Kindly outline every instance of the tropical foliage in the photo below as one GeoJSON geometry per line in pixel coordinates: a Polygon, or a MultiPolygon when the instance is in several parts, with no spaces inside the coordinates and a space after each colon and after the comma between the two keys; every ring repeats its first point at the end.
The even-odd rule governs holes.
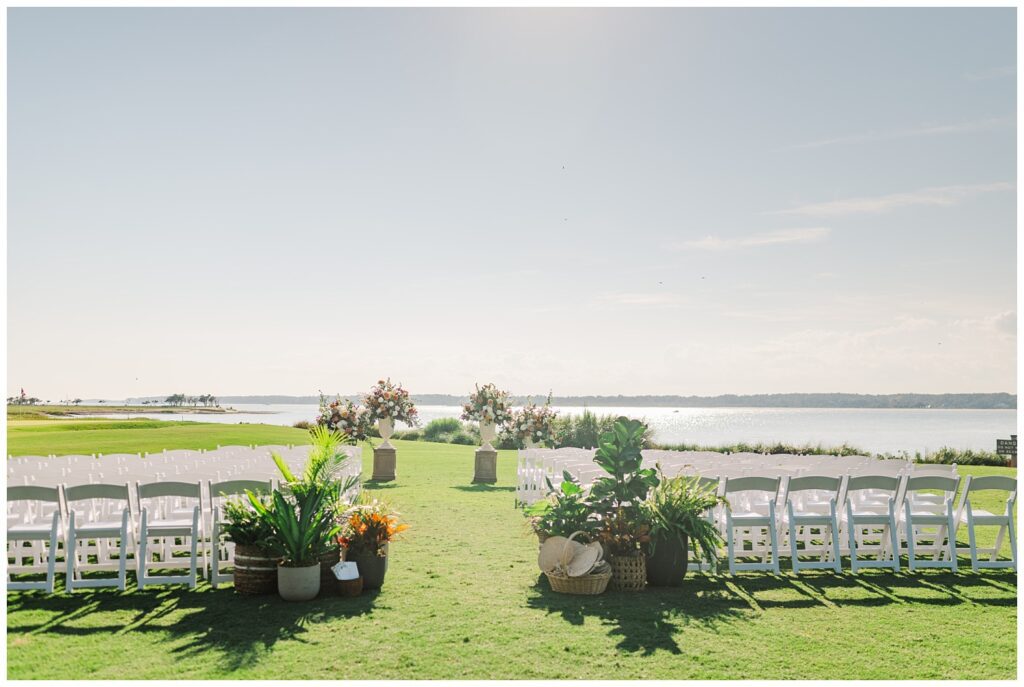
{"type": "MultiPolygon", "coordinates": [[[[255,546],[265,550],[274,548],[273,542],[274,530],[270,524],[249,502],[238,499],[230,499],[221,507],[224,521],[221,525],[221,529],[227,540],[237,545],[255,546]]],[[[256,498],[265,506],[269,508],[271,504],[271,497],[259,496],[256,498]]]]}
{"type": "Polygon", "coordinates": [[[551,493],[547,499],[539,501],[526,508],[524,513],[528,517],[535,532],[550,536],[561,536],[568,537],[577,532],[584,532],[583,536],[576,538],[585,542],[593,539],[600,527],[600,523],[594,510],[588,501],[586,492],[566,471],[559,489],[555,490],[548,479],[548,486],[551,493]]]}
{"type": "Polygon", "coordinates": [[[337,541],[347,549],[347,557],[366,553],[381,556],[387,555],[383,546],[391,541],[400,533],[406,530],[409,526],[398,521],[399,514],[381,499],[362,499],[344,512],[340,520],[340,535],[337,541]]]}
{"type": "Polygon", "coordinates": [[[701,558],[712,564],[716,558],[715,553],[722,540],[714,523],[704,518],[707,512],[724,501],[712,486],[702,486],[699,477],[683,477],[667,478],[659,473],[659,483],[652,488],[644,506],[646,513],[645,521],[649,522],[652,552],[657,546],[658,542],[673,539],[682,544],[685,537],[701,558]]]}

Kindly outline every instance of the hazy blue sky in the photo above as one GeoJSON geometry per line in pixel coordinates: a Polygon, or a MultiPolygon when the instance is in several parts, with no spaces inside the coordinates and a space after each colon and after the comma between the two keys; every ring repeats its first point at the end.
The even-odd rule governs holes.
{"type": "Polygon", "coordinates": [[[216,394],[354,392],[388,374],[416,392],[466,392],[476,382],[494,381],[518,393],[706,394],[803,391],[890,392],[1016,391],[1016,10],[366,10],[12,9],[9,14],[8,390],[49,398],[212,392],[216,394]]]}

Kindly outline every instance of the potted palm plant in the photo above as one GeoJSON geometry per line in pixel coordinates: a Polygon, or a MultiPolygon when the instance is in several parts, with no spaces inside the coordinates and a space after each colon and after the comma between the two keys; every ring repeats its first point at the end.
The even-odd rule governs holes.
{"type": "Polygon", "coordinates": [[[701,559],[711,564],[715,562],[715,552],[722,540],[714,524],[705,516],[722,500],[711,486],[702,486],[699,477],[679,477],[667,479],[662,475],[658,485],[652,489],[644,505],[650,525],[650,554],[647,559],[647,582],[653,586],[680,586],[688,569],[689,549],[691,543],[701,559]]]}
{"type": "Polygon", "coordinates": [[[312,489],[300,494],[291,494],[288,498],[279,490],[274,490],[270,507],[266,506],[249,491],[249,497],[251,505],[269,525],[273,532],[273,542],[282,559],[278,571],[278,591],[281,597],[288,601],[306,601],[316,597],[320,589],[320,556],[323,551],[323,542],[333,536],[337,530],[329,514],[326,495],[323,491],[312,489]]]}
{"type": "Polygon", "coordinates": [[[319,590],[324,568],[328,569],[339,558],[336,537],[339,529],[335,522],[344,507],[342,497],[358,485],[358,477],[342,477],[340,473],[350,457],[341,450],[342,445],[354,441],[351,437],[324,425],[319,425],[310,430],[311,449],[302,473],[295,475],[280,455],[272,452],[272,457],[282,476],[282,487],[274,492],[270,507],[261,503],[255,495],[249,493],[249,499],[260,516],[266,520],[274,532],[272,541],[283,558],[278,574],[279,594],[289,600],[304,600],[316,596],[319,590]],[[317,579],[315,585],[310,581],[314,573],[317,579]]]}

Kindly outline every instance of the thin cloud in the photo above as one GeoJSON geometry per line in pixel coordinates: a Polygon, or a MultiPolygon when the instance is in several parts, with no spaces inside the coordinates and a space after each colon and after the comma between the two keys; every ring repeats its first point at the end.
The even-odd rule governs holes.
{"type": "Polygon", "coordinates": [[[770,212],[765,214],[793,215],[811,217],[831,217],[855,214],[879,214],[900,208],[914,206],[951,206],[986,193],[1009,191],[1014,190],[1014,185],[1006,181],[986,184],[958,185],[926,188],[917,191],[870,197],[858,197],[821,203],[807,204],[790,209],[770,212]]]}
{"type": "Polygon", "coordinates": [[[605,302],[617,305],[655,307],[677,306],[684,303],[688,300],[682,296],[668,292],[663,293],[622,293],[609,295],[604,298],[605,302]]]}
{"type": "Polygon", "coordinates": [[[1016,69],[1014,65],[1003,65],[1005,66],[996,67],[976,72],[967,73],[965,76],[966,79],[972,81],[978,81],[991,80],[1015,75],[1016,69]]]}
{"type": "Polygon", "coordinates": [[[835,145],[848,145],[911,138],[937,136],[985,131],[994,129],[1012,124],[1014,120],[1007,118],[993,118],[988,119],[949,124],[926,124],[918,127],[888,131],[874,131],[840,136],[797,144],[782,150],[812,149],[835,145]]]}
{"type": "Polygon", "coordinates": [[[832,229],[825,227],[804,228],[786,229],[729,238],[722,238],[714,236],[708,236],[702,239],[687,242],[677,245],[680,249],[719,251],[751,248],[787,244],[802,244],[818,242],[827,238],[832,229]]]}

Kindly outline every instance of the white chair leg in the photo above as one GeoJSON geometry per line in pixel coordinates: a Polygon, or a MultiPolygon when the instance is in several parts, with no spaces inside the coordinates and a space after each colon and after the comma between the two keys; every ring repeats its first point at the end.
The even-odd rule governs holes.
{"type": "Polygon", "coordinates": [[[66,545],[66,579],[65,583],[66,591],[70,593],[74,591],[74,585],[77,539],[75,532],[75,511],[69,508],[69,524],[66,545]]]}
{"type": "Polygon", "coordinates": [[[774,575],[780,575],[780,569],[779,556],[775,510],[775,500],[769,501],[769,514],[770,518],[769,533],[771,548],[773,571],[774,575]]]}
{"type": "Polygon", "coordinates": [[[146,564],[148,556],[148,533],[147,512],[144,508],[141,513],[140,536],[138,548],[139,554],[139,559],[137,562],[138,577],[137,581],[139,590],[144,589],[146,581],[146,564]]]}
{"type": "Polygon", "coordinates": [[[48,561],[47,576],[45,588],[47,593],[52,594],[54,590],[58,535],[59,521],[59,513],[55,511],[51,528],[50,545],[48,556],[48,561]]]}

